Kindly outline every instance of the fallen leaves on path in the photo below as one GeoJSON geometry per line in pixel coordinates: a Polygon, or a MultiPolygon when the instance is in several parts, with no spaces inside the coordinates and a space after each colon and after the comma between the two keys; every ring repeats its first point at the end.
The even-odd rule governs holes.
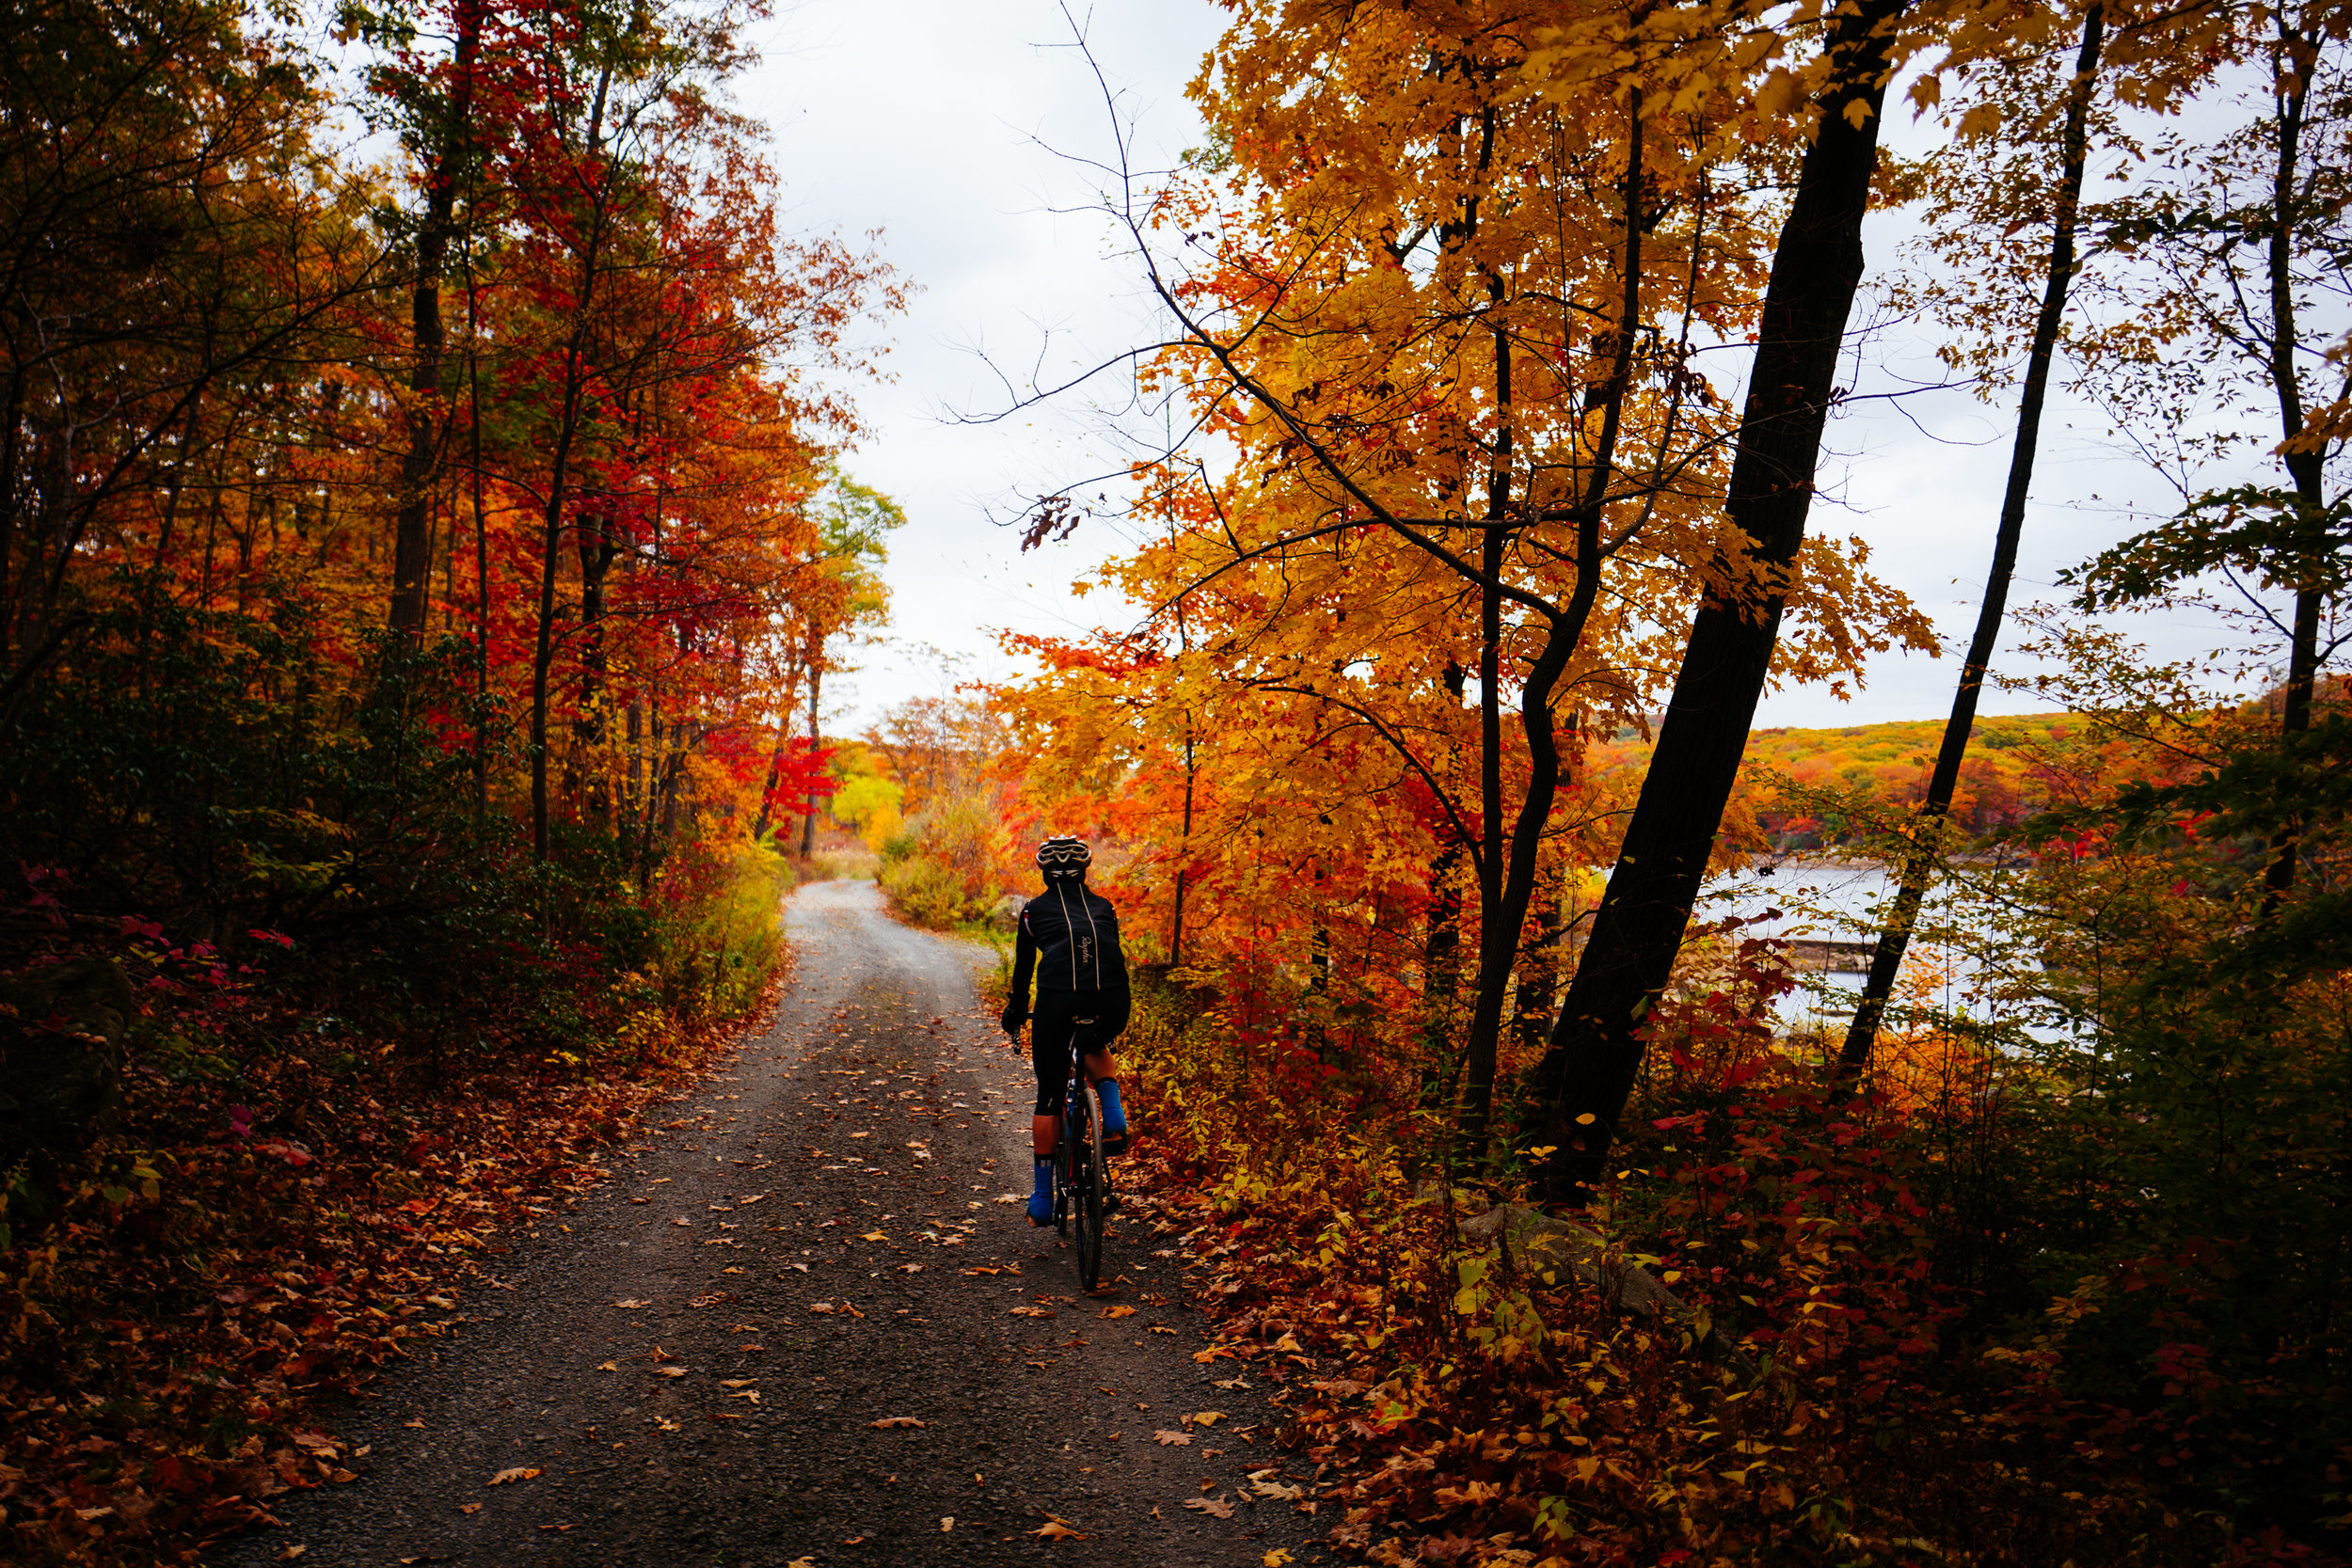
{"type": "Polygon", "coordinates": [[[1085,1533],[1080,1531],[1067,1522],[1049,1515],[1046,1524],[1039,1528],[1025,1533],[1042,1539],[1053,1541],[1077,1541],[1089,1539],[1085,1533]]]}
{"type": "Polygon", "coordinates": [[[276,1498],[348,1474],[333,1454],[293,1438],[394,1365],[453,1330],[464,1290],[484,1286],[507,1225],[553,1228],[564,1216],[555,1202],[609,1180],[596,1150],[738,1031],[723,1021],[664,1038],[646,1076],[596,1083],[542,1065],[524,1021],[431,1082],[369,1064],[411,1060],[362,1022],[290,1009],[241,988],[231,1002],[207,995],[192,1014],[167,990],[141,992],[157,1039],[184,1027],[216,1074],[133,1073],[114,1129],[89,1155],[88,1171],[130,1149],[148,1176],[122,1188],[69,1182],[40,1227],[21,1225],[5,1266],[8,1339],[0,1354],[0,1501],[7,1509],[0,1556],[11,1562],[173,1562],[192,1555],[195,1544],[268,1521],[276,1498]]]}
{"type": "Polygon", "coordinates": [[[1156,1439],[1162,1446],[1190,1446],[1193,1441],[1191,1435],[1184,1432],[1167,1429],[1159,1429],[1153,1433],[1156,1439]]]}
{"type": "Polygon", "coordinates": [[[1184,1507],[1223,1519],[1232,1518],[1234,1503],[1220,1496],[1216,1497],[1195,1497],[1184,1500],[1184,1507]]]}
{"type": "Polygon", "coordinates": [[[1115,1305],[1104,1307],[1099,1316],[1104,1320],[1117,1320],[1136,1315],[1137,1309],[1132,1306],[1115,1305]]]}
{"type": "Polygon", "coordinates": [[[869,1423],[872,1428],[884,1430],[904,1428],[922,1429],[927,1427],[927,1422],[911,1417],[898,1416],[878,1419],[869,1423]]]}
{"type": "Polygon", "coordinates": [[[649,1301],[638,1299],[618,1300],[612,1304],[615,1307],[623,1309],[641,1309],[653,1305],[649,1301]]]}
{"type": "Polygon", "coordinates": [[[500,1470],[493,1475],[485,1484],[491,1486],[505,1485],[534,1479],[542,1473],[541,1468],[517,1466],[500,1470]]]}

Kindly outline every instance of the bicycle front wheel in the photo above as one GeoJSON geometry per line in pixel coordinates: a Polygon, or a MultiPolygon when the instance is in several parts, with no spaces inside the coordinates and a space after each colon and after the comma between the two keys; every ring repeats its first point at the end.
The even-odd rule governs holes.
{"type": "Polygon", "coordinates": [[[1083,1086],[1080,1135],[1073,1143],[1078,1172],[1073,1205],[1078,1225],[1078,1264],[1083,1290],[1094,1291],[1100,1277],[1103,1243],[1103,1203],[1107,1185],[1105,1165],[1101,1144],[1102,1117],[1099,1097],[1090,1082],[1083,1086]]]}

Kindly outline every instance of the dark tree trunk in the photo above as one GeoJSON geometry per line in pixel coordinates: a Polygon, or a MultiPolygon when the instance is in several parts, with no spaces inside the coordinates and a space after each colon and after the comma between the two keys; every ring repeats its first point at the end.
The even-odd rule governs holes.
{"type": "MultiPolygon", "coordinates": [[[[775,794],[780,784],[784,766],[792,738],[788,721],[779,727],[759,810],[750,834],[755,843],[765,838],[774,818],[775,794]]],[[[787,686],[787,693],[784,706],[787,719],[795,705],[795,696],[787,686]]],[[[635,726],[635,709],[632,704],[631,714],[632,733],[635,726]]]]}
{"type": "Polygon", "coordinates": [[[1504,992],[1520,936],[1506,912],[1502,752],[1502,597],[1495,588],[1504,567],[1504,521],[1510,496],[1509,455],[1510,366],[1507,337],[1495,332],[1497,399],[1501,420],[1488,491],[1488,523],[1482,545],[1480,566],[1490,581],[1481,589],[1480,678],[1480,832],[1482,852],[1478,868],[1480,927],[1478,984],[1468,1037],[1457,1130],[1464,1153],[1473,1158],[1485,1151],[1490,1117],[1504,992]]]}
{"type": "Polygon", "coordinates": [[[1423,947],[1422,1008],[1423,1042],[1427,1059],[1422,1072],[1422,1103],[1434,1109],[1442,1105],[1442,1091],[1451,1075],[1442,1071],[1439,1065],[1450,1051],[1450,1023],[1460,983],[1461,848],[1449,839],[1432,863],[1430,877],[1431,899],[1423,947]]]}
{"type": "MultiPolygon", "coordinates": [[[[530,745],[533,859],[542,864],[549,858],[548,738],[556,591],[562,558],[562,538],[576,446],[587,417],[591,315],[601,276],[602,248],[610,216],[610,186],[600,186],[594,194],[590,220],[579,252],[580,278],[573,328],[564,348],[563,390],[542,518],[542,555],[532,669],[530,745]]],[[[602,126],[612,72],[609,66],[600,75],[590,112],[587,144],[593,155],[603,156],[602,126]]]]}
{"type": "Polygon", "coordinates": [[[442,405],[445,330],[441,308],[441,284],[453,226],[457,180],[464,160],[470,118],[473,66],[480,36],[480,6],[461,6],[456,51],[458,83],[427,187],[426,209],[416,238],[416,271],[412,294],[412,340],[415,356],[410,386],[416,400],[407,418],[409,444],[402,464],[394,541],[389,622],[391,629],[413,641],[421,640],[426,628],[429,577],[433,552],[432,514],[447,417],[442,405]]]}
{"type": "Polygon", "coordinates": [[[1560,948],[1565,937],[1565,874],[1555,873],[1543,903],[1541,930],[1524,956],[1516,992],[1513,1020],[1514,1033],[1522,1050],[1531,1053],[1541,1050],[1551,1027],[1552,1011],[1557,995],[1561,958],[1560,948]]]}
{"type": "MultiPolygon", "coordinates": [[[[2277,144],[2267,258],[2270,336],[2268,371],[2280,411],[2282,434],[2291,439],[2301,432],[2306,417],[2297,364],[2297,322],[2291,264],[2299,222],[2297,171],[2307,103],[2319,51],[2312,40],[2292,30],[2282,10],[2278,20],[2280,69],[2276,95],[2277,144]]],[[[2296,592],[2280,721],[2282,734],[2297,734],[2311,729],[2324,592],[2307,579],[2296,592]]],[[[2297,534],[2312,557],[2328,548],[2322,450],[2287,452],[2282,460],[2295,488],[2303,521],[2297,534]]],[[[2301,823],[2290,821],[2273,839],[2263,910],[2266,917],[2295,884],[2301,823]]]]}
{"type": "Polygon", "coordinates": [[[2103,6],[2094,3],[2086,15],[2065,122],[2061,173],[2042,297],[2030,346],[2005,497],[1979,611],[1924,800],[1919,808],[1895,905],[1878,940],[1861,998],[1840,1054],[1840,1075],[1851,1075],[1866,1069],[1938,857],[1939,842],[1970,737],[1982,684],[2003,624],[2037,451],[2039,429],[2075,259],[2074,246],[2091,104],[2103,40],[2103,6]]]}
{"type": "MultiPolygon", "coordinates": [[[[1535,1083],[1547,1114],[1546,1142],[1557,1148],[1543,1174],[1551,1197],[1579,1202],[1602,1170],[1642,1058],[1641,1015],[1669,979],[1774,650],[1784,598],[1771,587],[1740,603],[1710,598],[1694,616],[1685,655],[1624,845],[1535,1083]]],[[[1791,564],[1803,543],[1821,437],[1851,307],[1864,268],[1860,232],[1874,172],[1891,33],[1906,0],[1864,0],[1838,14],[1830,40],[1833,68],[1769,280],[1725,510],[1770,572],[1791,564]]]]}
{"type": "MultiPolygon", "coordinates": [[[[820,687],[822,664],[820,645],[818,656],[811,658],[809,670],[809,690],[807,713],[808,737],[812,756],[818,744],[820,687]]],[[[803,824],[801,853],[803,859],[813,856],[817,808],[813,795],[806,802],[803,824]]]]}
{"type": "Polygon", "coordinates": [[[574,721],[574,756],[571,764],[584,814],[600,821],[609,816],[611,803],[597,755],[604,742],[608,662],[604,642],[605,590],[610,571],[619,552],[611,517],[599,514],[581,517],[574,534],[581,575],[580,611],[580,674],[578,710],[574,721]]]}

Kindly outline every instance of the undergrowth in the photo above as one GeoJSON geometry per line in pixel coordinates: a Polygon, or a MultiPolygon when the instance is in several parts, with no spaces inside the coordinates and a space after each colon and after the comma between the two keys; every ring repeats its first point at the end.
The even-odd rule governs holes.
{"type": "Polygon", "coordinates": [[[92,1566],[192,1562],[204,1543],[270,1520],[271,1500],[293,1489],[353,1480],[356,1453],[328,1430],[332,1406],[453,1322],[462,1293],[507,1250],[504,1241],[603,1178],[595,1156],[645,1104],[685,1083],[771,997],[785,959],[773,912],[787,873],[774,856],[748,847],[674,860],[660,898],[610,915],[612,950],[583,940],[521,945],[488,962],[501,982],[471,992],[465,1006],[323,1006],[319,987],[298,961],[284,977],[166,941],[157,923],[126,919],[114,941],[97,940],[85,923],[56,927],[75,956],[106,958],[139,982],[119,1117],[81,1148],[35,1153],[0,1177],[0,1517],[11,1563],[92,1566]]]}
{"type": "Polygon", "coordinates": [[[1645,1319],[1605,1291],[1463,1234],[1465,1217],[1523,1196],[1505,1172],[1443,1179],[1449,1155],[1411,1097],[1335,1069],[1299,1040],[1235,1025],[1240,1007],[1174,988],[1144,992],[1125,1045],[1142,1168],[1193,1263],[1192,1287],[1217,1325],[1217,1349],[1281,1386],[1290,1441],[1317,1465],[1315,1488],[1296,1505],[1329,1517],[1328,1542],[1371,1562],[1593,1568],[1661,1564],[2240,1563],[2333,1560],[2272,1530],[2240,1534],[2226,1514],[2168,1490],[2143,1425],[2056,1399],[2030,1349],[2004,1351],[1932,1266],[1939,1234],[1924,1120],[1879,1094],[1836,1102],[1786,1056],[1725,1050],[1662,1053],[1682,1085],[1603,1207],[1586,1214],[1607,1245],[1603,1280],[1644,1268],[1688,1304],[1688,1318],[1645,1319]],[[1703,1354],[1712,1327],[1747,1359],[1703,1354]]]}

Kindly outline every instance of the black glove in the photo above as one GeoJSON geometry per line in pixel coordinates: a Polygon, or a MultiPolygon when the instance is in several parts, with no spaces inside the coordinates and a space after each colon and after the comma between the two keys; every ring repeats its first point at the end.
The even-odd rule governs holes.
{"type": "Polygon", "coordinates": [[[1029,1016],[1026,1012],[1009,1006],[1000,1017],[1000,1027],[1009,1036],[1018,1036],[1020,1030],[1027,1021],[1029,1016]]]}

